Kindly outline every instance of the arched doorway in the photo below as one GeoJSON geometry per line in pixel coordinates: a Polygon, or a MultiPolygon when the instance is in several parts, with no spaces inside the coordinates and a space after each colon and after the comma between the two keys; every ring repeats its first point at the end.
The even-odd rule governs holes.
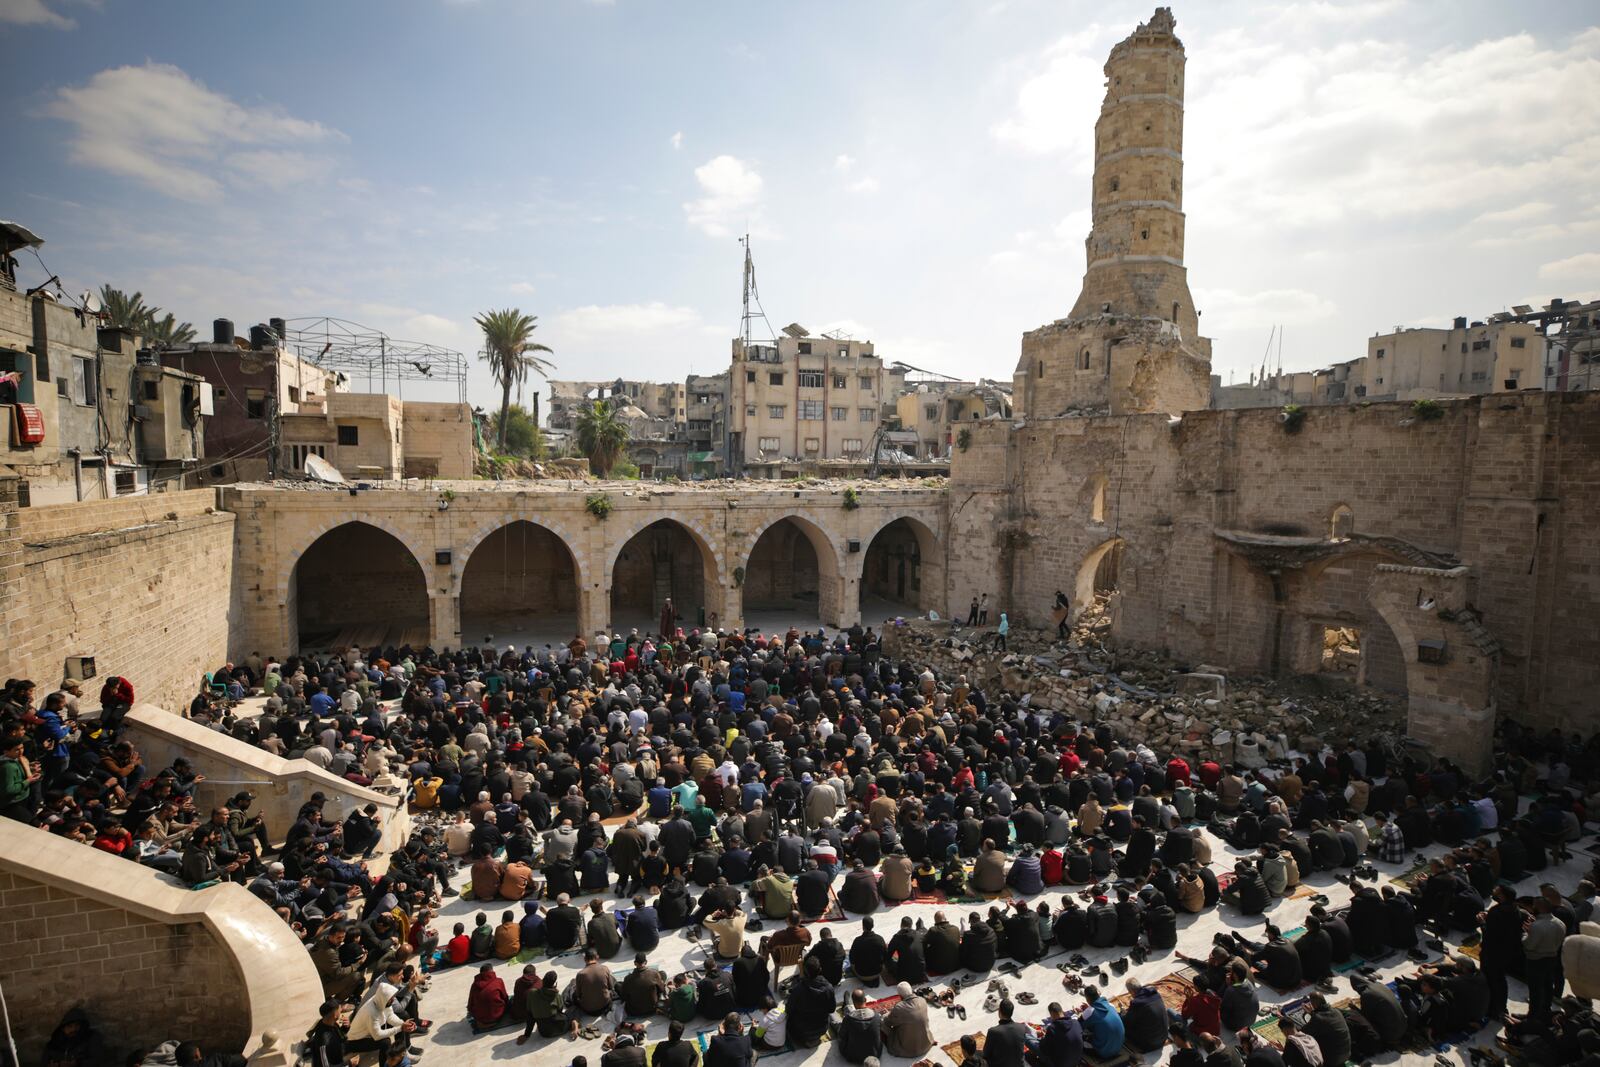
{"type": "Polygon", "coordinates": [[[943,570],[937,540],[929,528],[916,519],[902,517],[891,521],[878,530],[866,547],[860,584],[861,616],[864,624],[875,624],[899,614],[912,613],[919,614],[938,609],[943,579],[943,570]]]}
{"type": "Polygon", "coordinates": [[[1289,578],[1287,601],[1294,607],[1290,619],[1290,666],[1295,673],[1365,685],[1403,698],[1407,692],[1406,660],[1393,631],[1370,601],[1369,593],[1378,565],[1407,562],[1401,557],[1382,550],[1347,551],[1314,562],[1289,578]]]}
{"type": "Polygon", "coordinates": [[[352,520],[321,535],[296,561],[290,582],[291,595],[290,614],[295,621],[298,651],[412,645],[426,647],[429,635],[429,601],[424,571],[412,552],[394,535],[366,523],[352,520]]]}
{"type": "Polygon", "coordinates": [[[619,632],[636,627],[643,633],[657,633],[660,613],[666,599],[672,599],[679,623],[686,631],[698,625],[720,625],[711,595],[718,586],[715,560],[697,538],[683,525],[671,519],[659,519],[636,533],[623,546],[613,562],[610,606],[612,631],[619,632]]]}
{"type": "Polygon", "coordinates": [[[516,520],[489,533],[472,551],[463,570],[460,587],[461,638],[465,643],[543,647],[569,641],[577,631],[578,576],[575,558],[565,543],[549,529],[527,520],[516,520]]]}
{"type": "Polygon", "coordinates": [[[1112,538],[1097,546],[1088,553],[1078,568],[1072,599],[1072,612],[1075,619],[1083,620],[1087,614],[1088,621],[1113,615],[1121,574],[1124,541],[1120,538],[1112,538]]]}
{"type": "Polygon", "coordinates": [[[745,563],[742,586],[745,625],[767,631],[787,629],[790,625],[803,629],[814,629],[837,618],[838,563],[834,546],[812,521],[791,515],[773,522],[759,535],[745,563]]]}

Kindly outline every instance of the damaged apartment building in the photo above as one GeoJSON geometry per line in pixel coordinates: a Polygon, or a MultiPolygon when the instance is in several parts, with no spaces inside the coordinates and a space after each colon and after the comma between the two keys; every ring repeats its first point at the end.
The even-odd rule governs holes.
{"type": "Polygon", "coordinates": [[[1562,387],[1548,353],[1553,349],[1541,319],[1561,311],[1565,302],[1558,300],[1542,312],[1523,307],[1475,321],[1459,316],[1449,328],[1403,327],[1369,337],[1366,355],[1312,371],[1259,372],[1246,383],[1224,386],[1214,381],[1212,406],[1221,409],[1342,404],[1433,399],[1562,387]]]}
{"type": "Polygon", "coordinates": [[[209,386],[200,376],[161,365],[143,339],[130,331],[106,326],[92,298],[74,303],[54,287],[54,279],[39,278],[32,288],[19,288],[16,252],[40,246],[44,241],[20,224],[0,221],[0,413],[6,420],[6,438],[0,446],[0,472],[17,475],[19,504],[30,506],[139,495],[179,488],[193,476],[206,449],[206,427],[213,403],[209,386]]]}

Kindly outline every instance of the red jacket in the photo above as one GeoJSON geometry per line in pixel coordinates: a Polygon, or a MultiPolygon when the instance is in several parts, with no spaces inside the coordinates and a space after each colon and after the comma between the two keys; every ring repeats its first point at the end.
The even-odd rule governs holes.
{"type": "Polygon", "coordinates": [[[509,1003],[506,987],[499,977],[491,973],[480,973],[474,978],[468,998],[468,1012],[480,1028],[492,1027],[500,1022],[505,1016],[509,1003]]]}
{"type": "Polygon", "coordinates": [[[1060,851],[1054,848],[1048,848],[1040,856],[1041,877],[1045,885],[1054,885],[1061,884],[1064,880],[1064,869],[1065,865],[1064,856],[1060,851]]]}

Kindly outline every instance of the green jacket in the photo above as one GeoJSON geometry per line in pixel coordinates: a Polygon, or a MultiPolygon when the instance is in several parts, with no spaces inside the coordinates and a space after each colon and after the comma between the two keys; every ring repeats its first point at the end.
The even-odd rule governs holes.
{"type": "Polygon", "coordinates": [[[671,1019],[685,1023],[691,1022],[697,1017],[698,997],[695,982],[688,982],[683,985],[672,989],[668,998],[668,1013],[671,1019]]]}
{"type": "Polygon", "coordinates": [[[27,800],[30,794],[28,779],[29,769],[24,762],[12,759],[0,759],[0,806],[10,806],[27,800]]]}

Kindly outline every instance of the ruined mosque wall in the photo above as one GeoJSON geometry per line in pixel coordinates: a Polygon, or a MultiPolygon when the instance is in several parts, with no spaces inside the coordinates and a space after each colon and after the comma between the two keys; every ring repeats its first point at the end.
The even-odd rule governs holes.
{"type": "Polygon", "coordinates": [[[1408,404],[1382,404],[1310,411],[1299,433],[1287,433],[1275,409],[1191,412],[1176,423],[1161,415],[1046,420],[975,428],[969,450],[956,453],[950,491],[949,586],[953,604],[985,590],[1020,623],[1044,624],[1058,587],[1080,602],[1092,586],[1094,557],[1107,543],[1122,543],[1113,625],[1118,639],[1238,671],[1315,671],[1323,625],[1356,625],[1369,643],[1364,680],[1400,692],[1417,653],[1398,644],[1367,596],[1377,565],[1428,566],[1458,558],[1474,575],[1473,605],[1501,651],[1494,691],[1499,711],[1545,727],[1600,728],[1600,716],[1586,697],[1600,681],[1600,536],[1600,397],[1531,393],[1494,395],[1442,403],[1438,419],[1417,419],[1408,404]],[[1276,573],[1230,549],[1220,534],[1328,540],[1335,508],[1349,507],[1355,538],[1330,555],[1276,573]]]}

